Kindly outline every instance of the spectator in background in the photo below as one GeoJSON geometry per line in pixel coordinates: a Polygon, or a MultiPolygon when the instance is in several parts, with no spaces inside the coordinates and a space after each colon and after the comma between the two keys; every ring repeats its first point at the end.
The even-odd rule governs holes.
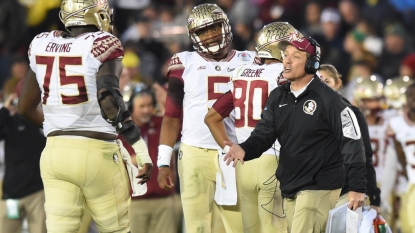
{"type": "Polygon", "coordinates": [[[320,21],[320,17],[322,9],[320,8],[322,8],[319,2],[314,0],[307,3],[307,4],[305,8],[305,21],[303,26],[305,26],[299,31],[301,31],[303,35],[308,36],[315,38],[322,36],[323,32],[323,30],[320,21]]]}
{"type": "Polygon", "coordinates": [[[10,78],[4,83],[4,87],[5,93],[3,94],[9,96],[13,91],[14,93],[15,88],[20,81],[24,79],[27,73],[29,66],[28,67],[28,62],[26,58],[20,55],[15,55],[10,66],[11,74],[10,78]]]}
{"type": "Polygon", "coordinates": [[[350,0],[340,0],[339,5],[338,3],[338,8],[343,20],[343,23],[341,29],[342,33],[345,33],[351,31],[355,26],[356,25],[360,18],[360,8],[356,1],[350,0]]]}
{"type": "Polygon", "coordinates": [[[143,9],[144,9],[149,6],[151,1],[149,0],[118,0],[113,2],[115,3],[114,7],[114,25],[116,30],[116,34],[118,35],[122,35],[127,28],[135,23],[137,19],[141,14],[143,9]]]}
{"type": "Polygon", "coordinates": [[[10,70],[9,68],[11,64],[12,54],[23,48],[24,48],[27,31],[25,11],[24,7],[16,0],[0,0],[0,89],[2,89],[5,81],[10,75],[10,70]]]}
{"type": "Polygon", "coordinates": [[[45,145],[46,140],[41,129],[21,117],[17,112],[17,105],[18,97],[15,92],[7,96],[3,108],[0,109],[0,140],[5,139],[5,164],[6,166],[3,184],[3,190],[2,199],[0,203],[0,232],[9,233],[21,233],[22,229],[23,220],[27,218],[30,233],[42,233],[46,232],[46,217],[44,209],[45,196],[42,183],[39,164],[41,153],[45,145]]]}
{"type": "MultiPolygon", "coordinates": [[[[165,190],[161,189],[158,184],[157,179],[151,179],[147,184],[148,189],[145,195],[136,197],[132,197],[130,216],[130,223],[131,233],[176,233],[181,215],[176,213],[174,207],[177,203],[174,195],[175,189],[165,190]]],[[[162,117],[154,115],[157,103],[154,93],[149,89],[142,89],[143,86],[139,86],[138,91],[133,92],[129,104],[131,114],[134,122],[140,129],[142,137],[147,145],[151,159],[156,163],[157,159],[162,117]]],[[[154,166],[152,175],[158,176],[158,168],[154,166]]]]}
{"type": "Polygon", "coordinates": [[[324,9],[321,15],[321,23],[323,34],[321,37],[316,38],[319,42],[321,46],[322,52],[321,63],[327,63],[329,62],[339,69],[339,72],[346,73],[349,68],[349,64],[345,60],[346,55],[343,49],[343,37],[339,34],[341,19],[341,17],[338,11],[334,8],[329,7],[324,9]]]}
{"type": "Polygon", "coordinates": [[[155,81],[159,81],[163,79],[164,74],[161,74],[162,66],[165,61],[169,59],[171,55],[168,50],[164,44],[153,37],[152,31],[152,27],[153,23],[150,18],[143,16],[137,20],[136,24],[133,25],[121,36],[121,40],[125,46],[126,49],[130,49],[136,53],[141,59],[143,64],[146,64],[141,67],[141,73],[147,84],[150,84],[155,81]]]}
{"type": "Polygon", "coordinates": [[[381,76],[386,79],[395,77],[399,75],[399,67],[403,59],[410,53],[409,46],[407,46],[405,39],[407,35],[406,31],[401,24],[394,23],[387,26],[384,31],[384,48],[382,54],[379,59],[379,66],[378,71],[381,76]]]}
{"type": "Polygon", "coordinates": [[[122,60],[123,67],[128,71],[123,74],[127,74],[129,78],[128,79],[130,80],[124,80],[127,82],[121,83],[120,82],[120,87],[124,87],[124,84],[127,84],[131,82],[138,82],[142,81],[142,78],[140,72],[140,67],[141,63],[140,59],[137,54],[133,51],[129,50],[125,50],[124,56],[122,60]]]}
{"type": "Polygon", "coordinates": [[[401,63],[399,70],[399,75],[402,76],[408,76],[415,80],[415,53],[411,53],[405,57],[401,63]]]}

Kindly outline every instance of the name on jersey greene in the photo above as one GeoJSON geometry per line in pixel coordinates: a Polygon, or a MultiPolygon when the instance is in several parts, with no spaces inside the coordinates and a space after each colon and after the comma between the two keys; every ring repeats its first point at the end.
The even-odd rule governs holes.
{"type": "Polygon", "coordinates": [[[262,68],[258,69],[244,69],[241,75],[239,76],[244,77],[260,77],[260,76],[262,73],[264,69],[265,68],[262,68]]]}

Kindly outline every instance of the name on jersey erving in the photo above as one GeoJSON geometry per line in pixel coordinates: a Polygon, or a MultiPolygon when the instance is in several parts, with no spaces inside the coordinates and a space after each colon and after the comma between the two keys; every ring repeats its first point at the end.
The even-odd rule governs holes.
{"type": "Polygon", "coordinates": [[[49,42],[45,50],[47,52],[70,52],[72,43],[58,44],[51,42],[49,42]]]}
{"type": "Polygon", "coordinates": [[[244,70],[240,76],[243,77],[260,77],[260,76],[262,73],[264,69],[265,68],[262,68],[258,69],[244,69],[244,70]]]}

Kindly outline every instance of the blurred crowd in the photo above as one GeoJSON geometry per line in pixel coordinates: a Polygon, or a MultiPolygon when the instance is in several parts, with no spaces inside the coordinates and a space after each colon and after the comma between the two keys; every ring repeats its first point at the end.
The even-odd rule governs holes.
{"type": "MultiPolygon", "coordinates": [[[[387,80],[405,76],[415,80],[415,1],[411,0],[214,0],[207,1],[199,0],[109,0],[114,12],[114,34],[122,41],[125,51],[123,61],[124,69],[120,80],[125,102],[131,102],[130,97],[144,86],[152,88],[156,101],[156,115],[163,116],[167,82],[166,75],[170,57],[179,52],[193,50],[191,42],[187,34],[187,20],[189,13],[194,6],[203,3],[215,3],[227,13],[232,29],[233,37],[232,48],[239,50],[255,50],[256,35],[264,25],[277,21],[288,22],[300,31],[303,35],[315,38],[321,46],[322,53],[321,62],[334,65],[342,76],[345,96],[353,100],[353,90],[360,77],[370,77],[377,80],[380,84],[387,85],[387,80]]],[[[54,30],[66,30],[58,18],[61,0],[0,0],[0,108],[7,97],[14,93],[18,84],[25,76],[28,70],[27,50],[33,37],[42,32],[54,30]]],[[[0,177],[2,174],[3,153],[3,149],[0,149],[0,177]]]]}
{"type": "MultiPolygon", "coordinates": [[[[332,63],[343,77],[343,84],[347,84],[353,77],[375,74],[382,81],[401,75],[415,76],[415,54],[412,54],[415,44],[415,2],[408,0],[368,0],[364,1],[348,0],[220,0],[213,1],[191,0],[113,0],[109,2],[114,10],[114,34],[120,38],[126,50],[126,67],[130,70],[129,77],[133,82],[143,82],[149,86],[156,82],[162,85],[166,82],[166,69],[170,57],[176,53],[185,50],[192,50],[186,27],[188,14],[195,5],[207,2],[217,3],[228,15],[233,33],[233,48],[239,50],[254,50],[256,35],[263,25],[276,21],[287,21],[306,36],[311,36],[319,42],[322,48],[322,63],[332,63]]],[[[65,30],[58,16],[60,0],[0,0],[0,89],[7,88],[7,83],[23,77],[27,68],[26,52],[32,38],[39,33],[55,29],[65,30]]]]}

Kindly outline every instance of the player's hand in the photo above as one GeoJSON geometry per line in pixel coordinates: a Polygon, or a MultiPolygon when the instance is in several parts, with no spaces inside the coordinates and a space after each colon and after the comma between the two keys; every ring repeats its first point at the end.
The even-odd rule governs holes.
{"type": "Polygon", "coordinates": [[[153,166],[151,163],[145,163],[141,169],[139,169],[138,174],[136,178],[140,178],[141,180],[137,183],[139,184],[143,184],[150,180],[152,174],[152,170],[153,166]]]}
{"type": "Polygon", "coordinates": [[[354,211],[359,207],[363,206],[364,200],[364,193],[360,193],[352,191],[349,191],[348,195],[348,199],[349,203],[348,208],[354,211]]]}
{"type": "Polygon", "coordinates": [[[169,190],[173,188],[174,186],[173,178],[173,174],[171,168],[169,167],[160,167],[159,170],[157,180],[160,188],[165,190],[169,190]]]}
{"type": "Polygon", "coordinates": [[[228,161],[226,163],[228,166],[233,160],[233,167],[237,167],[236,166],[239,160],[242,163],[240,164],[244,164],[245,151],[237,144],[233,144],[233,143],[228,141],[224,141],[225,145],[229,146],[230,148],[229,152],[225,155],[224,160],[224,161],[228,161]]]}

